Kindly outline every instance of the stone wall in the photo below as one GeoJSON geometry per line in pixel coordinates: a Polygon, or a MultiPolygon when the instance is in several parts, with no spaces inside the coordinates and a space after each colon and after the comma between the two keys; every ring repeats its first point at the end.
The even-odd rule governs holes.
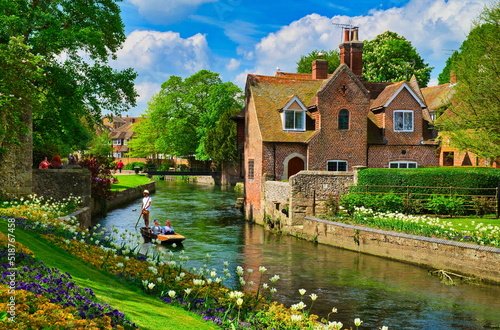
{"type": "Polygon", "coordinates": [[[303,220],[306,216],[312,216],[327,213],[326,205],[327,200],[336,199],[347,192],[349,187],[354,183],[356,172],[303,171],[302,171],[291,177],[289,182],[275,181],[264,181],[264,188],[263,197],[261,204],[263,207],[264,218],[259,218],[255,217],[249,220],[262,224],[266,222],[271,225],[290,226],[301,224],[303,220]]]}
{"type": "Polygon", "coordinates": [[[375,229],[323,220],[307,216],[303,221],[303,225],[288,228],[288,233],[323,244],[388,258],[420,265],[434,269],[451,271],[489,281],[500,283],[500,248],[481,246],[467,243],[450,241],[375,229]]]}
{"type": "MultiPolygon", "coordinates": [[[[120,191],[115,193],[114,197],[110,200],[106,201],[104,205],[93,199],[92,204],[92,215],[96,215],[101,213],[110,211],[118,208],[122,205],[130,203],[138,199],[143,197],[143,191],[148,190],[152,195],[156,190],[156,185],[154,181],[146,184],[120,191]]],[[[138,209],[142,206],[140,201],[137,205],[138,209]]],[[[154,195],[153,197],[152,197],[154,202],[154,195]]]]}
{"type": "Polygon", "coordinates": [[[46,199],[51,198],[60,201],[71,195],[83,198],[82,199],[81,207],[91,207],[91,174],[89,169],[76,167],[69,169],[33,169],[33,193],[37,195],[42,196],[46,199]]]}
{"type": "MultiPolygon", "coordinates": [[[[0,154],[0,197],[9,199],[29,196],[33,191],[32,166],[33,162],[32,141],[32,134],[25,134],[20,137],[20,145],[1,145],[9,150],[0,154]]],[[[26,111],[22,116],[21,120],[29,127],[29,131],[31,132],[32,120],[30,111],[26,111]]]]}
{"type": "Polygon", "coordinates": [[[338,199],[342,195],[347,193],[349,188],[354,182],[354,172],[307,171],[302,171],[290,178],[291,191],[290,194],[290,215],[288,225],[292,225],[301,224],[306,216],[313,216],[327,213],[326,202],[332,199],[338,199]]]}

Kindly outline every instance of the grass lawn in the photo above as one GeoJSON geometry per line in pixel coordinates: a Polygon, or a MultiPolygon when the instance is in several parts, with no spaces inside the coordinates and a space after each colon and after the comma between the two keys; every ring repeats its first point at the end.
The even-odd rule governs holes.
{"type": "Polygon", "coordinates": [[[500,226],[500,219],[495,218],[495,215],[487,216],[482,218],[474,217],[458,217],[454,218],[440,217],[441,220],[444,221],[453,223],[453,227],[457,229],[464,230],[474,230],[478,224],[482,224],[486,226],[490,225],[495,226],[500,226]]]}
{"type": "MultiPolygon", "coordinates": [[[[166,304],[155,298],[149,296],[123,281],[102,272],[92,267],[65,251],[26,231],[16,228],[15,233],[15,240],[30,248],[34,252],[37,259],[44,261],[47,266],[57,268],[72,275],[74,281],[82,287],[91,288],[99,299],[122,312],[142,329],[176,329],[193,330],[218,329],[217,327],[202,320],[200,316],[166,304]]],[[[6,220],[0,220],[0,231],[7,233],[7,224],[6,220]]]]}
{"type": "Polygon", "coordinates": [[[120,175],[118,176],[114,176],[118,179],[118,183],[114,184],[111,185],[111,190],[114,191],[119,191],[124,190],[128,188],[131,188],[151,182],[151,179],[144,175],[120,175]]]}

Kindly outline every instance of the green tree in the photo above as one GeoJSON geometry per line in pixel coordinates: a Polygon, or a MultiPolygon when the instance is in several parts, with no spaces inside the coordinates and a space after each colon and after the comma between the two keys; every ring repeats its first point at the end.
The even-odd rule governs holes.
{"type": "Polygon", "coordinates": [[[147,114],[141,116],[141,120],[140,120],[132,126],[132,129],[135,134],[133,139],[128,142],[128,146],[130,149],[129,155],[132,157],[147,158],[157,158],[157,155],[160,153],[156,143],[159,137],[159,133],[151,119],[147,118],[147,114]]]}
{"type": "Polygon", "coordinates": [[[242,92],[235,84],[228,82],[222,82],[218,74],[206,70],[202,70],[184,80],[178,76],[173,76],[163,83],[160,92],[155,95],[148,104],[148,114],[154,129],[158,132],[159,136],[155,143],[160,153],[180,156],[195,155],[198,160],[206,160],[210,159],[205,149],[206,133],[215,126],[221,115],[230,109],[242,106],[242,92]]]}
{"type": "Polygon", "coordinates": [[[23,37],[11,37],[7,43],[0,43],[0,150],[0,154],[8,150],[8,146],[21,144],[22,139],[28,132],[29,127],[26,124],[31,120],[25,116],[31,115],[32,105],[38,103],[38,90],[35,84],[42,76],[42,71],[39,66],[43,63],[43,57],[34,55],[30,51],[29,46],[25,45],[23,37]]]}
{"type": "Polygon", "coordinates": [[[89,143],[88,152],[94,156],[99,157],[110,157],[113,153],[112,139],[110,137],[108,131],[104,131],[100,136],[94,135],[92,140],[89,143]]]}
{"type": "Polygon", "coordinates": [[[205,151],[210,158],[217,163],[221,164],[225,162],[233,162],[239,160],[239,153],[237,149],[237,130],[236,123],[231,118],[242,109],[237,108],[232,108],[223,114],[215,127],[207,131],[205,146],[205,151]]]}
{"type": "Polygon", "coordinates": [[[363,76],[367,81],[380,82],[385,82],[406,80],[410,80],[413,75],[417,77],[420,87],[426,87],[430,79],[430,74],[433,68],[423,61],[423,60],[409,41],[395,32],[387,31],[368,41],[364,41],[363,56],[363,76]]]}
{"type": "Polygon", "coordinates": [[[447,83],[451,82],[450,81],[450,73],[454,71],[453,66],[453,64],[458,58],[459,51],[454,51],[452,55],[446,60],[446,62],[445,66],[442,71],[438,76],[438,83],[439,85],[447,83]]]}
{"type": "Polygon", "coordinates": [[[319,59],[323,59],[328,61],[328,73],[332,73],[336,70],[340,63],[339,50],[331,50],[327,51],[323,50],[314,50],[306,56],[301,56],[299,60],[296,64],[297,64],[297,73],[312,73],[312,61],[319,59]]]}
{"type": "MultiPolygon", "coordinates": [[[[56,150],[62,153],[74,148],[83,148],[91,138],[89,131],[93,131],[93,124],[100,121],[102,112],[109,111],[118,114],[135,104],[136,93],[133,84],[136,74],[131,68],[121,71],[113,70],[108,64],[110,59],[116,59],[115,54],[125,39],[118,0],[15,0],[17,1],[0,1],[0,45],[6,46],[12,38],[22,38],[32,55],[42,56],[44,60],[39,66],[44,74],[31,80],[36,99],[31,99],[29,108],[33,110],[33,141],[35,150],[45,149],[56,150]]],[[[4,85],[12,83],[3,76],[0,79],[4,85]]]]}
{"type": "Polygon", "coordinates": [[[479,156],[486,159],[495,160],[500,164],[500,67],[500,45],[498,41],[500,37],[500,1],[497,0],[484,10],[475,21],[472,29],[460,49],[459,55],[452,65],[458,79],[452,104],[448,112],[441,116],[438,122],[438,127],[441,131],[445,131],[449,137],[451,145],[460,149],[472,151],[479,156]]]}

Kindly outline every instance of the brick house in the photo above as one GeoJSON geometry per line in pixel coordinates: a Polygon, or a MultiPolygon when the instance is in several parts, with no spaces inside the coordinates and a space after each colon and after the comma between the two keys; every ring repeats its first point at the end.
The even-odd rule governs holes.
{"type": "Polygon", "coordinates": [[[113,147],[113,157],[118,158],[122,158],[127,157],[127,154],[130,150],[127,145],[129,140],[133,138],[134,133],[132,129],[132,125],[138,122],[141,119],[138,117],[120,117],[114,116],[111,121],[107,117],[103,119],[103,123],[105,127],[109,130],[109,135],[112,141],[113,147]]]}
{"type": "MultiPolygon", "coordinates": [[[[466,150],[460,150],[457,148],[450,146],[450,140],[446,133],[440,131],[439,134],[441,145],[439,156],[439,166],[488,166],[499,167],[498,163],[483,159],[471,152],[466,150]]],[[[422,92],[426,101],[429,112],[433,120],[436,120],[437,114],[442,114],[442,116],[447,116],[452,115],[449,109],[450,105],[453,103],[454,87],[457,82],[456,76],[451,72],[450,79],[450,83],[423,88],[422,92]]]]}
{"type": "Polygon", "coordinates": [[[438,143],[432,140],[436,134],[430,127],[431,118],[416,78],[394,83],[367,82],[362,79],[362,42],[358,41],[357,29],[345,30],[344,41],[340,45],[340,65],[333,74],[328,75],[327,60],[315,60],[312,64],[312,74],[303,74],[279,72],[274,76],[248,75],[246,83],[244,117],[237,126],[244,131],[245,205],[245,213],[247,218],[259,221],[263,216],[261,210],[261,197],[264,180],[285,180],[302,170],[317,171],[352,171],[354,166],[363,166],[375,168],[409,168],[439,165],[438,143]]]}

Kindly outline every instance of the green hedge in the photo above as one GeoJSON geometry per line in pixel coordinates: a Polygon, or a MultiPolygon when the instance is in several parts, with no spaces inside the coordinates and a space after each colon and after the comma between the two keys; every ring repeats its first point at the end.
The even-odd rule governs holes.
{"type": "MultiPolygon", "coordinates": [[[[498,187],[500,180],[500,169],[481,167],[438,167],[434,168],[400,169],[379,169],[371,168],[360,170],[358,178],[358,186],[379,186],[397,186],[392,188],[382,187],[376,188],[370,187],[370,192],[390,192],[402,193],[406,192],[406,186],[415,187],[452,187],[475,188],[494,188],[498,187]]],[[[453,194],[482,195],[488,195],[493,193],[493,190],[480,190],[474,191],[470,189],[464,189],[464,192],[453,190],[453,194]]],[[[429,189],[412,190],[412,193],[432,194],[439,193],[447,193],[446,189],[440,190],[427,188],[429,189]]],[[[362,191],[364,187],[355,187],[351,191],[362,191]]]]}

